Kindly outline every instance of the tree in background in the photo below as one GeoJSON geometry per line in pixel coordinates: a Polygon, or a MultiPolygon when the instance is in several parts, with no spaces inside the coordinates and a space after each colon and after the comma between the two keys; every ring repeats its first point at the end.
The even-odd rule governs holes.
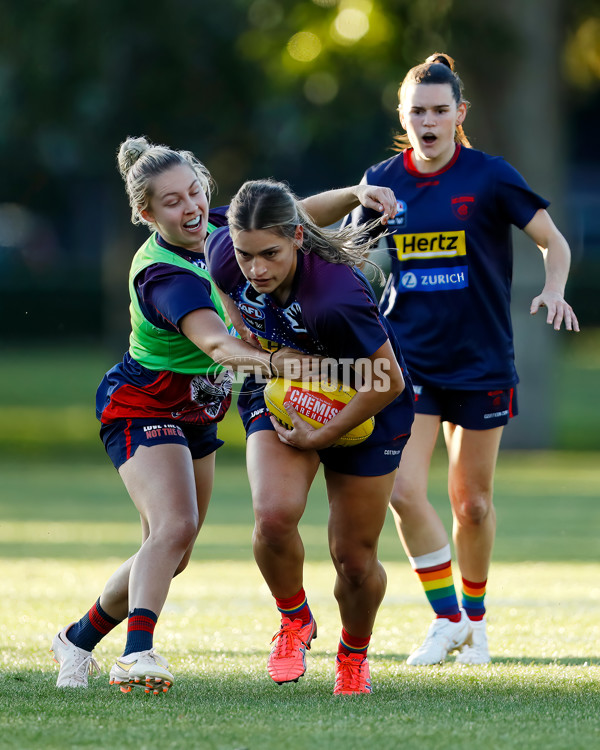
{"type": "MultiPolygon", "coordinates": [[[[193,150],[205,161],[220,186],[213,203],[226,203],[244,179],[272,176],[287,180],[299,195],[357,181],[366,166],[387,157],[396,127],[397,86],[407,70],[436,49],[452,53],[474,105],[467,126],[475,147],[506,156],[553,203],[552,213],[569,236],[568,216],[561,216],[566,166],[576,160],[588,165],[600,162],[597,141],[576,115],[584,112],[594,123],[600,112],[600,17],[596,0],[507,0],[503,3],[468,0],[230,0],[212,3],[190,0],[132,2],[65,0],[25,0],[0,6],[0,293],[13,317],[0,323],[3,336],[101,336],[106,319],[120,342],[125,313],[125,267],[140,238],[130,226],[115,163],[116,148],[127,135],[147,134],[153,141],[193,150]],[[108,286],[104,296],[99,284],[101,257],[108,286]],[[102,300],[109,316],[99,315],[102,300]]],[[[534,251],[517,252],[537,267],[525,268],[526,287],[514,291],[521,308],[540,265],[534,251]]],[[[552,356],[551,350],[519,355],[521,372],[530,362],[552,356]]],[[[597,286],[586,290],[596,300],[597,286]]]]}

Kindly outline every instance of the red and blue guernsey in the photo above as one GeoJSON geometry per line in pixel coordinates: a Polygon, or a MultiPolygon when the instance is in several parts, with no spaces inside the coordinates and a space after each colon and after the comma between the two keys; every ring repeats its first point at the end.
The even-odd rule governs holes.
{"type": "MultiPolygon", "coordinates": [[[[97,391],[96,405],[97,417],[105,425],[120,419],[167,419],[171,421],[205,426],[222,419],[231,401],[231,378],[219,376],[221,368],[181,333],[180,322],[188,313],[201,308],[213,309],[225,322],[226,317],[220,298],[209,277],[203,254],[187,252],[184,248],[172,246],[155,232],[137,252],[132,262],[129,281],[131,325],[130,346],[122,361],[106,373],[97,391]]],[[[209,232],[226,223],[225,209],[215,209],[209,213],[209,232]]]]}
{"type": "MultiPolygon", "coordinates": [[[[512,270],[512,224],[523,230],[539,209],[546,208],[550,204],[531,190],[519,173],[503,159],[457,145],[453,159],[441,170],[428,174],[417,172],[410,148],[366,171],[362,183],[391,187],[397,198],[398,214],[387,226],[391,234],[385,238],[391,257],[391,273],[379,306],[400,341],[409,370],[417,383],[463,390],[512,387],[517,383],[510,309],[512,270]]],[[[360,226],[376,216],[373,211],[359,207],[345,221],[360,226]]]]}
{"type": "Polygon", "coordinates": [[[284,305],[278,303],[271,295],[255,291],[238,266],[232,240],[227,229],[223,228],[214,232],[207,241],[205,250],[207,266],[212,279],[236,304],[246,325],[259,339],[263,348],[272,351],[284,346],[350,363],[369,357],[389,339],[407,384],[404,392],[377,415],[375,429],[368,442],[374,444],[409,430],[413,414],[413,391],[399,345],[389,324],[379,310],[376,297],[367,279],[359,270],[345,265],[333,264],[312,253],[298,252],[297,266],[290,296],[284,305]]]}

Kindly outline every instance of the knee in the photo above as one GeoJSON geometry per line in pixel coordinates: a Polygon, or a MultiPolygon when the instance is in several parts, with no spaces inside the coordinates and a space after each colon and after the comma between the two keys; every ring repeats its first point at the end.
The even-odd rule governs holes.
{"type": "Polygon", "coordinates": [[[401,518],[409,514],[418,502],[418,493],[409,485],[405,483],[395,483],[390,500],[390,505],[393,511],[401,518]]]}
{"type": "Polygon", "coordinates": [[[259,510],[255,512],[255,517],[254,538],[270,546],[276,546],[286,539],[290,534],[295,532],[297,528],[298,520],[295,515],[289,512],[284,508],[277,508],[270,506],[268,510],[259,510]]]}
{"type": "Polygon", "coordinates": [[[452,503],[456,519],[459,524],[465,526],[478,526],[484,523],[492,511],[492,496],[486,493],[481,492],[479,493],[474,493],[461,497],[452,503]]]}
{"type": "Polygon", "coordinates": [[[365,548],[361,549],[353,549],[332,551],[332,557],[337,574],[341,578],[352,588],[358,588],[362,586],[373,570],[373,566],[377,564],[375,550],[370,548],[365,548]]]}
{"type": "MultiPolygon", "coordinates": [[[[190,517],[181,519],[172,519],[154,534],[159,544],[167,547],[173,551],[181,551],[182,555],[192,545],[199,531],[199,521],[197,517],[190,517]]],[[[186,560],[186,564],[180,569],[183,570],[187,564],[186,560]]]]}

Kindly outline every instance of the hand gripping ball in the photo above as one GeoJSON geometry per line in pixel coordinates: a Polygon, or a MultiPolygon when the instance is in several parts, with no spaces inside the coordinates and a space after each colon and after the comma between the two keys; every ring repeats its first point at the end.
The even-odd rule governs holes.
{"type": "MultiPolygon", "coordinates": [[[[356,393],[355,389],[341,384],[334,385],[326,381],[294,381],[280,377],[271,379],[265,387],[264,396],[266,405],[271,414],[284,426],[290,430],[293,426],[289,416],[283,404],[290,402],[301,418],[313,427],[318,429],[338,414],[356,393]]],[[[375,420],[371,417],[339,438],[334,445],[339,446],[355,446],[366,440],[373,432],[375,420]]]]}

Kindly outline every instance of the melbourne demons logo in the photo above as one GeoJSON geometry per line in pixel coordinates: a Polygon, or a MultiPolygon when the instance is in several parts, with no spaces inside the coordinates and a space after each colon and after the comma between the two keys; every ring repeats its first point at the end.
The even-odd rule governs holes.
{"type": "Polygon", "coordinates": [[[467,220],[473,213],[475,205],[475,196],[469,195],[455,196],[451,200],[451,205],[454,215],[460,220],[467,220]]]}

